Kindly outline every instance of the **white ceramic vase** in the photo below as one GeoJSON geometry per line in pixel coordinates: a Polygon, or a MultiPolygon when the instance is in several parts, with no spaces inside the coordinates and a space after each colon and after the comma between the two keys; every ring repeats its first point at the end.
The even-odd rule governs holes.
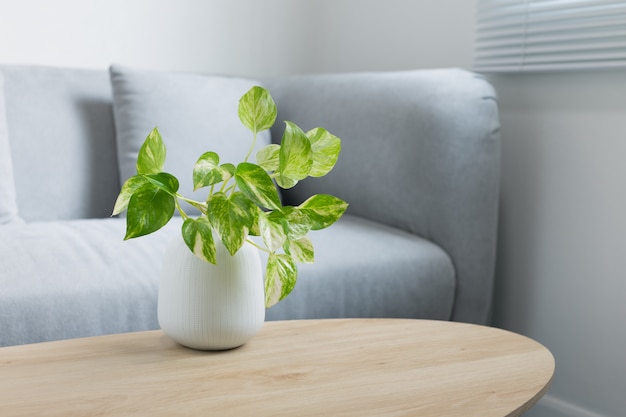
{"type": "Polygon", "coordinates": [[[242,345],[257,333],[262,326],[265,318],[264,294],[262,266],[258,249],[247,243],[232,257],[220,241],[216,241],[216,266],[201,260],[191,253],[181,236],[175,236],[165,253],[159,289],[158,306],[158,320],[163,331],[179,343],[190,348],[202,350],[221,350],[234,348],[242,345]]]}

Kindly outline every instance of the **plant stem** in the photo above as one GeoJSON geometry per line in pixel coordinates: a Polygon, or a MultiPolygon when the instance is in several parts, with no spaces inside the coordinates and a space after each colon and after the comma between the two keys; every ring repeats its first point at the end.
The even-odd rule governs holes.
{"type": "Polygon", "coordinates": [[[184,211],[180,205],[179,200],[178,198],[175,198],[175,203],[176,207],[181,215],[181,217],[184,219],[182,220],[187,220],[189,217],[184,211]]]}
{"type": "Polygon", "coordinates": [[[263,247],[258,245],[253,241],[249,239],[246,239],[246,241],[258,249],[262,251],[267,253],[271,253],[271,251],[266,248],[263,247]]]}
{"type": "Polygon", "coordinates": [[[184,213],[178,202],[178,198],[188,203],[193,206],[199,210],[204,214],[206,214],[207,207],[206,203],[199,202],[185,197],[177,193],[176,196],[176,204],[181,214],[184,213]]]}
{"type": "Polygon", "coordinates": [[[244,160],[244,162],[247,162],[252,152],[255,147],[256,142],[257,138],[257,133],[255,130],[253,133],[253,139],[252,144],[244,160]]]}
{"type": "Polygon", "coordinates": [[[223,190],[225,190],[227,183],[230,181],[230,177],[228,180],[224,181],[223,182],[221,187],[219,191],[220,192],[226,192],[223,190]]]}
{"type": "Polygon", "coordinates": [[[232,185],[225,190],[224,189],[224,193],[226,193],[231,192],[231,193],[235,191],[236,185],[232,184],[234,185],[232,185]]]}

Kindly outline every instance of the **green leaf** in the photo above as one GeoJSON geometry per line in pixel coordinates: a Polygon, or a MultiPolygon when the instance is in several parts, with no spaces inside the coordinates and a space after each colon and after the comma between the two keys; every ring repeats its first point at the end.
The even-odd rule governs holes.
{"type": "Polygon", "coordinates": [[[249,235],[257,236],[261,236],[258,220],[260,216],[263,211],[258,206],[254,206],[256,207],[256,209],[253,214],[253,220],[248,232],[249,235]]]}
{"type": "Polygon", "coordinates": [[[236,168],[232,163],[225,163],[220,166],[220,168],[225,174],[225,180],[235,176],[236,168]]]}
{"type": "Polygon", "coordinates": [[[232,256],[242,247],[248,233],[248,230],[252,227],[257,208],[255,204],[241,192],[235,192],[229,198],[225,193],[218,192],[211,196],[208,201],[207,214],[211,224],[215,227],[222,242],[232,256]]]}
{"type": "Polygon", "coordinates": [[[277,183],[283,188],[287,189],[293,187],[298,181],[307,177],[313,164],[311,144],[305,133],[295,124],[287,121],[280,148],[278,176],[276,178],[277,183]]]}
{"type": "Polygon", "coordinates": [[[283,208],[284,215],[287,221],[288,237],[291,240],[296,240],[306,236],[309,231],[311,230],[313,225],[311,220],[307,214],[303,212],[298,208],[289,206],[283,208]]]}
{"type": "Polygon", "coordinates": [[[298,182],[299,181],[285,176],[279,173],[275,178],[276,182],[281,188],[285,189],[289,189],[295,186],[298,182]]]}
{"type": "Polygon", "coordinates": [[[112,216],[114,216],[122,212],[127,209],[130,199],[133,193],[138,189],[147,183],[147,179],[143,176],[137,175],[126,180],[122,187],[120,192],[116,200],[113,211],[112,216]]]}
{"type": "Polygon", "coordinates": [[[218,154],[214,152],[206,152],[200,156],[196,162],[193,169],[193,176],[194,191],[195,191],[203,187],[219,183],[223,180],[220,171],[218,170],[219,158],[218,154]]]}
{"type": "Polygon", "coordinates": [[[285,298],[293,289],[296,283],[297,277],[297,266],[293,259],[287,255],[273,253],[269,255],[266,269],[265,284],[265,303],[268,308],[285,298]]]}
{"type": "Polygon", "coordinates": [[[277,111],[276,106],[269,92],[265,89],[259,86],[255,86],[242,96],[239,102],[238,111],[239,118],[246,127],[255,133],[268,129],[273,125],[276,119],[277,111]]]}
{"type": "Polygon", "coordinates": [[[225,164],[219,167],[219,157],[217,153],[213,152],[206,152],[198,159],[194,167],[193,174],[194,191],[204,187],[216,184],[229,179],[234,175],[234,165],[230,164],[225,164]]]}
{"type": "Polygon", "coordinates": [[[145,175],[144,177],[152,184],[164,191],[165,191],[174,196],[178,190],[179,186],[179,182],[176,177],[168,173],[160,172],[161,173],[145,175]]]}
{"type": "Polygon", "coordinates": [[[175,208],[175,199],[172,195],[151,183],[147,183],[134,192],[130,199],[128,206],[126,231],[125,240],[149,234],[162,228],[172,218],[175,208]]]}
{"type": "Polygon", "coordinates": [[[308,237],[303,237],[296,240],[289,240],[285,243],[284,247],[286,253],[290,255],[294,261],[304,263],[314,263],[314,250],[313,245],[311,241],[308,237]]]}
{"type": "Polygon", "coordinates": [[[312,223],[312,230],[318,230],[323,229],[331,225],[340,218],[347,209],[348,205],[345,201],[333,196],[325,194],[313,195],[298,207],[302,212],[308,216],[312,223]]]}
{"type": "Polygon", "coordinates": [[[333,135],[323,128],[315,128],[306,133],[306,136],[310,139],[313,156],[313,164],[309,175],[313,177],[320,177],[325,175],[332,170],[336,163],[341,149],[341,139],[333,135]]]}
{"type": "Polygon", "coordinates": [[[257,164],[267,171],[277,171],[279,168],[279,161],[280,145],[274,144],[270,144],[257,152],[256,157],[257,164]]]}
{"type": "Polygon", "coordinates": [[[141,147],[139,152],[136,166],[137,168],[137,174],[155,174],[163,171],[166,154],[166,149],[161,136],[156,126],[147,137],[141,147]]]}
{"type": "Polygon", "coordinates": [[[238,165],[235,174],[235,180],[241,192],[256,203],[266,208],[280,210],[281,204],[278,192],[272,180],[265,170],[259,166],[255,164],[245,162],[238,165]]]}
{"type": "Polygon", "coordinates": [[[261,236],[267,248],[272,252],[274,252],[278,249],[283,246],[287,239],[287,235],[286,230],[287,222],[283,214],[279,212],[271,212],[269,213],[261,212],[258,217],[258,223],[261,236]]]}
{"type": "Polygon", "coordinates": [[[210,263],[215,264],[216,262],[216,249],[213,237],[213,232],[209,220],[203,216],[197,219],[188,218],[183,224],[182,229],[183,238],[186,244],[193,253],[199,258],[210,263]]]}

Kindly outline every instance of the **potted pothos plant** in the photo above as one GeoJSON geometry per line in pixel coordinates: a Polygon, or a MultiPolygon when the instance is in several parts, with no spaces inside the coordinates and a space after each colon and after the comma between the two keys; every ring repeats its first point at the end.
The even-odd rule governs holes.
{"type": "Polygon", "coordinates": [[[193,168],[194,191],[208,186],[208,198],[204,201],[196,201],[178,193],[179,179],[163,170],[166,154],[166,148],[157,127],[149,133],[139,152],[137,162],[137,174],[124,183],[115,204],[113,216],[127,210],[125,239],[135,238],[155,232],[168,223],[177,209],[182,217],[182,237],[189,250],[202,261],[213,264],[218,263],[216,245],[222,244],[231,256],[235,255],[246,242],[268,253],[264,281],[265,306],[270,307],[287,296],[295,286],[297,278],[297,263],[312,263],[314,259],[313,244],[307,235],[310,231],[327,228],[340,218],[349,204],[338,198],[324,194],[314,195],[297,206],[283,205],[276,185],[284,189],[289,189],[305,178],[325,176],[334,167],[341,149],[341,140],[323,128],[317,128],[305,132],[293,122],[287,121],[281,143],[268,145],[256,153],[256,164],[251,158],[258,134],[274,125],[278,112],[269,91],[256,85],[241,97],[238,107],[239,120],[252,132],[251,148],[242,162],[222,162],[217,152],[209,151],[199,157],[193,168]],[[189,215],[180,204],[184,201],[199,210],[199,215],[189,215]],[[260,236],[262,245],[252,241],[249,236],[260,236]]]}

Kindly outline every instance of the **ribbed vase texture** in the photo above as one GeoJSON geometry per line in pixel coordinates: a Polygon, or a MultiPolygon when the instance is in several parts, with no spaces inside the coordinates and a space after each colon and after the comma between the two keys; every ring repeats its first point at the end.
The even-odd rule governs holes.
{"type": "Polygon", "coordinates": [[[258,249],[247,243],[232,257],[220,241],[216,242],[217,254],[217,264],[213,265],[194,256],[185,244],[181,237],[177,236],[166,250],[160,283],[158,302],[158,320],[163,331],[179,343],[190,348],[205,350],[221,350],[234,348],[242,345],[257,333],[262,326],[265,318],[265,312],[262,267],[258,249]]]}

